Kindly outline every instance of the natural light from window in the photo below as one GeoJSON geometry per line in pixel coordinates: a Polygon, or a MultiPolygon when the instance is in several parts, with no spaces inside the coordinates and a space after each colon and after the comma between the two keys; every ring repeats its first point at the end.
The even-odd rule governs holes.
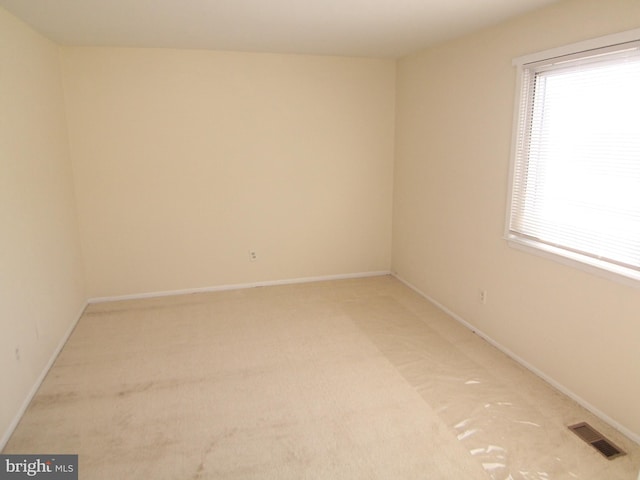
{"type": "Polygon", "coordinates": [[[521,107],[519,140],[516,153],[514,182],[509,229],[511,239],[519,239],[562,250],[567,254],[580,255],[632,271],[640,272],[640,56],[637,48],[628,49],[546,63],[540,62],[524,72],[524,102],[521,107]]]}

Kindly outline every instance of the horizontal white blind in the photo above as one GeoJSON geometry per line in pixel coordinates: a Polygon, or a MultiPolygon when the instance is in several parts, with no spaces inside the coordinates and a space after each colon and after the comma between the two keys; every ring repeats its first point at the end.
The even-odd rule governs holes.
{"type": "Polygon", "coordinates": [[[522,70],[523,88],[518,119],[509,231],[510,236],[591,258],[636,272],[640,272],[640,48],[635,42],[525,65],[522,70]]]}

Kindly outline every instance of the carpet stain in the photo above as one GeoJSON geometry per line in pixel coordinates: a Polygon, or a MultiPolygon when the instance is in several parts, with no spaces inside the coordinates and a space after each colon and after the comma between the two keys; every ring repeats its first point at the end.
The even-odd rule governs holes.
{"type": "Polygon", "coordinates": [[[207,446],[204,450],[201,455],[201,460],[193,477],[192,476],[192,480],[199,480],[205,478],[205,466],[207,458],[210,455],[214,452],[217,446],[233,437],[239,432],[239,428],[230,428],[232,429],[227,429],[219,436],[210,441],[207,446]]]}
{"type": "Polygon", "coordinates": [[[126,397],[135,394],[145,392],[149,390],[155,386],[155,382],[145,382],[136,384],[126,389],[121,390],[117,394],[118,397],[126,397]]]}
{"type": "Polygon", "coordinates": [[[62,393],[50,394],[43,394],[37,395],[31,403],[30,408],[34,409],[41,408],[64,403],[76,401],[82,398],[78,393],[74,392],[60,392],[62,393]]]}
{"type": "Polygon", "coordinates": [[[165,390],[201,382],[203,379],[188,379],[184,380],[172,379],[171,380],[142,382],[131,385],[118,391],[116,395],[122,398],[151,391],[165,390]]]}

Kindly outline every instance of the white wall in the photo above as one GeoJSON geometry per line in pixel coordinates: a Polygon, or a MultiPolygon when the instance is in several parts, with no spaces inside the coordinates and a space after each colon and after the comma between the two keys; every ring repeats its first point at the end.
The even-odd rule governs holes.
{"type": "Polygon", "coordinates": [[[63,339],[77,319],[84,304],[83,278],[64,110],[58,47],[35,33],[4,10],[0,9],[0,222],[2,229],[0,239],[0,370],[2,377],[0,400],[0,449],[36,383],[63,339]],[[20,359],[15,358],[19,348],[20,359]]]}
{"type": "Polygon", "coordinates": [[[640,27],[640,3],[636,0],[569,0],[474,34],[429,49],[399,61],[397,84],[397,119],[392,268],[398,275],[467,321],[518,356],[633,433],[640,434],[640,289],[628,286],[510,248],[503,239],[516,72],[510,63],[514,57],[577,41],[640,27]],[[489,293],[485,306],[478,300],[481,288],[489,293]]]}
{"type": "Polygon", "coordinates": [[[385,60],[157,49],[65,48],[63,55],[70,135],[89,297],[99,297],[297,278],[388,270],[390,265],[392,184],[395,94],[395,61],[385,60]],[[256,250],[259,260],[249,263],[248,250],[256,250]]]}

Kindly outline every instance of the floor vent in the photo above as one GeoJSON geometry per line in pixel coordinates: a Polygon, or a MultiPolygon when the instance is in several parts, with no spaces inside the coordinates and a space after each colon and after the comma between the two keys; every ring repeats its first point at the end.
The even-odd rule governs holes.
{"type": "Polygon", "coordinates": [[[588,443],[609,460],[626,454],[619,448],[588,424],[585,421],[577,424],[567,427],[583,440],[588,443]]]}

